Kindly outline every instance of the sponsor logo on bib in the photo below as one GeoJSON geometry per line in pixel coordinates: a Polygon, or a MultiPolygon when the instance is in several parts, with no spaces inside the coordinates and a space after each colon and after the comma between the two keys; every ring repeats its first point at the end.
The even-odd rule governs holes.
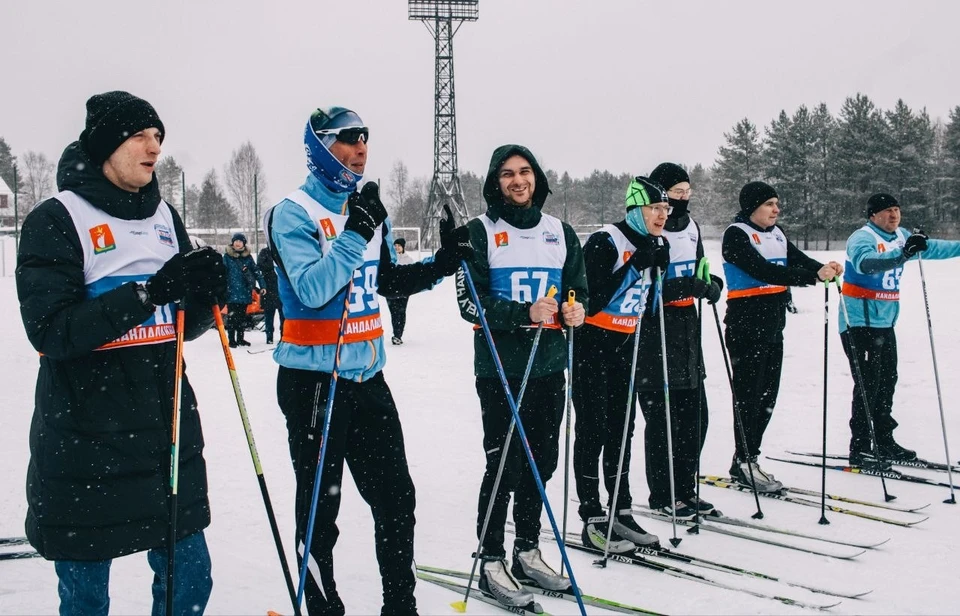
{"type": "Polygon", "coordinates": [[[94,250],[95,254],[99,254],[113,250],[117,247],[111,230],[107,224],[103,224],[89,229],[89,233],[94,246],[94,250]]]}

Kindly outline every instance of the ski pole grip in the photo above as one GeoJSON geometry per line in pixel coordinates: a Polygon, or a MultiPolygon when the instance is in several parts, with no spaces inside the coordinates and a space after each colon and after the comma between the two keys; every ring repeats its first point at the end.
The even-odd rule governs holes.
{"type": "Polygon", "coordinates": [[[558,292],[557,286],[553,285],[552,284],[547,293],[547,297],[553,298],[558,292]]]}
{"type": "Polygon", "coordinates": [[[569,290],[568,295],[567,303],[572,306],[575,302],[576,297],[576,293],[573,289],[569,290]]]}

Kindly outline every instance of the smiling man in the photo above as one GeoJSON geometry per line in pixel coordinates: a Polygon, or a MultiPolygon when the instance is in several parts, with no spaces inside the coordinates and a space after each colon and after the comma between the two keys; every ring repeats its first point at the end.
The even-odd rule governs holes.
{"type": "MultiPolygon", "coordinates": [[[[520,145],[503,145],[494,151],[483,188],[487,212],[466,224],[477,256],[469,266],[482,306],[476,307],[460,278],[457,291],[462,318],[478,325],[478,310],[483,309],[513,394],[518,395],[538,324],[545,324],[519,412],[544,485],[557,467],[560,418],[564,407],[564,372],[567,356],[562,327],[583,324],[587,290],[582,250],[573,228],[541,210],[550,192],[546,176],[530,151],[520,145]],[[556,286],[560,299],[575,290],[577,302],[570,304],[548,296],[549,287],[556,286]]],[[[545,563],[538,548],[542,503],[538,488],[516,435],[508,455],[498,492],[494,496],[493,487],[512,414],[482,330],[474,333],[476,387],[482,412],[486,465],[480,489],[476,530],[480,537],[490,497],[495,499],[488,530],[481,549],[483,560],[478,588],[508,606],[525,606],[534,599],[516,579],[552,590],[567,590],[571,584],[545,563]],[[504,531],[511,490],[514,494],[513,518],[516,524],[512,572],[506,561],[504,531]]]]}
{"type": "MultiPolygon", "coordinates": [[[[78,141],[66,147],[58,166],[57,183],[61,192],[34,208],[24,222],[16,275],[21,314],[29,340],[40,354],[27,483],[27,537],[41,555],[55,562],[62,615],[107,615],[110,605],[108,587],[112,559],[144,550],[155,574],[153,614],[164,614],[169,511],[171,421],[176,380],[175,312],[185,310],[185,339],[193,339],[211,328],[215,298],[224,298],[226,275],[220,256],[211,248],[195,250],[175,209],[162,201],[154,171],[166,130],[152,105],[126,92],[115,91],[93,96],[87,102],[86,126],[78,141]]],[[[194,394],[185,373],[182,380],[174,614],[203,613],[211,590],[210,561],[203,530],[210,522],[201,425],[194,394]]]]}
{"type": "Polygon", "coordinates": [[[916,459],[916,452],[902,446],[895,441],[892,433],[898,424],[892,417],[893,397],[897,380],[897,346],[894,328],[899,315],[899,296],[900,280],[906,261],[916,259],[923,253],[923,259],[946,259],[960,256],[960,242],[929,239],[922,231],[914,234],[900,227],[901,211],[899,201],[891,194],[877,193],[869,198],[866,209],[868,223],[851,235],[846,244],[847,261],[843,287],[843,293],[850,320],[849,329],[843,317],[839,321],[844,350],[851,364],[852,375],[856,375],[854,361],[858,362],[864,383],[854,385],[850,424],[851,432],[849,461],[852,465],[869,466],[916,459]],[[867,422],[866,408],[872,417],[879,452],[874,451],[867,422]],[[864,402],[863,391],[868,392],[868,401],[864,402]]]}
{"type": "Polygon", "coordinates": [[[728,288],[725,337],[733,370],[733,385],[742,426],[735,425],[735,453],[729,473],[742,484],[755,487],[758,492],[777,492],[784,486],[760,468],[757,461],[764,432],[770,421],[779,391],[783,356],[783,335],[789,286],[814,286],[818,281],[831,280],[843,272],[842,265],[832,261],[825,265],[813,260],[796,247],[776,224],[780,211],[779,197],[774,187],[756,180],[745,185],[739,195],[740,211],[725,232],[722,241],[723,266],[728,288]]]}

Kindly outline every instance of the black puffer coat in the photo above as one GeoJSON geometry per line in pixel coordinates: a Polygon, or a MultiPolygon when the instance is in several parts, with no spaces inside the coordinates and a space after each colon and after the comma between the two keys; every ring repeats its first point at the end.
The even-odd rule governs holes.
{"type": "MultiPolygon", "coordinates": [[[[26,218],[19,247],[16,280],[22,319],[30,342],[40,352],[28,467],[26,532],[31,544],[48,560],[102,560],[165,545],[168,528],[168,493],[176,344],[172,342],[94,351],[140,324],[152,314],[140,302],[132,282],[87,300],[84,278],[84,258],[78,233],[63,203],[52,197],[39,205],[26,218]]],[[[162,204],[156,180],[136,194],[123,191],[108,181],[75,143],[66,149],[58,165],[58,188],[73,191],[104,212],[104,223],[111,219],[140,220],[151,217],[162,204]]],[[[181,538],[204,529],[210,522],[202,433],[193,390],[184,374],[181,402],[178,533],[181,538]]],[[[187,296],[185,338],[192,339],[211,327],[212,313],[208,306],[193,304],[187,296]]],[[[181,252],[190,251],[190,240],[174,209],[175,232],[181,252]]]]}

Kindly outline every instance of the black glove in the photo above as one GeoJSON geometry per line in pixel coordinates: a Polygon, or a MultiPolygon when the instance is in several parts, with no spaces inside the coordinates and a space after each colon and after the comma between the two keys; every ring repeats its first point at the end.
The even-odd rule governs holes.
{"type": "Polygon", "coordinates": [[[185,254],[179,253],[166,262],[156,274],[147,280],[146,287],[150,302],[157,306],[180,300],[189,293],[212,303],[216,298],[224,298],[226,294],[226,270],[221,255],[211,247],[204,247],[185,254]]]}
{"type": "Polygon", "coordinates": [[[446,276],[454,274],[459,268],[462,260],[469,260],[473,258],[474,251],[470,242],[469,231],[466,225],[457,227],[448,204],[443,204],[444,216],[440,219],[439,228],[441,247],[437,252],[434,259],[438,266],[442,275],[446,276]]]}
{"type": "Polygon", "coordinates": [[[662,275],[666,276],[666,271],[670,262],[669,247],[669,243],[665,237],[660,237],[659,239],[661,243],[656,247],[654,257],[654,266],[660,269],[662,275]]]}
{"type": "Polygon", "coordinates": [[[351,194],[348,200],[348,218],[343,229],[358,232],[368,243],[372,240],[376,230],[387,217],[387,212],[379,196],[379,186],[374,182],[367,182],[359,193],[355,192],[351,194]]]}
{"type": "Polygon", "coordinates": [[[928,248],[927,244],[928,236],[921,231],[918,230],[909,237],[907,239],[903,248],[903,254],[908,258],[912,257],[918,253],[925,251],[928,248]]]}
{"type": "Polygon", "coordinates": [[[711,282],[707,291],[703,297],[707,299],[708,303],[711,305],[715,304],[720,299],[723,286],[723,280],[717,276],[711,274],[711,282]]]}
{"type": "Polygon", "coordinates": [[[631,256],[627,263],[638,273],[653,266],[655,261],[656,249],[655,240],[649,236],[645,236],[641,244],[637,245],[635,250],[631,256]]]}

